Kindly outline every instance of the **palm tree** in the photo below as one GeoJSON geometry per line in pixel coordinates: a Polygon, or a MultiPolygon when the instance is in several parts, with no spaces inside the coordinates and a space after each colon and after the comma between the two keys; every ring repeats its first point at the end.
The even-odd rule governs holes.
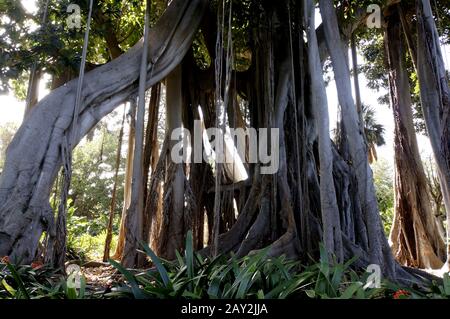
{"type": "MultiPolygon", "coordinates": [[[[385,129],[383,125],[376,122],[375,113],[374,108],[370,106],[363,103],[362,106],[362,116],[363,122],[366,141],[367,142],[369,163],[371,164],[375,161],[377,161],[377,156],[376,147],[380,146],[385,145],[385,141],[384,136],[385,129]]],[[[333,139],[336,145],[340,145],[341,132],[341,125],[340,121],[338,121],[335,129],[332,130],[333,139]]]]}
{"type": "Polygon", "coordinates": [[[363,103],[362,106],[362,114],[364,129],[368,150],[369,163],[373,164],[372,163],[377,160],[377,156],[376,147],[379,146],[385,145],[385,141],[384,136],[385,129],[383,125],[376,122],[375,113],[374,108],[370,106],[363,103]]]}

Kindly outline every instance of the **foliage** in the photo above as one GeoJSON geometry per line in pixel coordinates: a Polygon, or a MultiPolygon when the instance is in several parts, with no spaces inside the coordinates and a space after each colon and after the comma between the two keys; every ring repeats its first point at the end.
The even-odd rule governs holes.
{"type": "Polygon", "coordinates": [[[82,277],[80,281],[80,289],[75,288],[73,284],[74,278],[71,276],[67,277],[62,275],[56,270],[44,265],[38,264],[15,266],[8,262],[6,263],[0,263],[0,299],[82,299],[86,298],[86,280],[82,277]]]}
{"type": "MultiPolygon", "coordinates": [[[[68,209],[67,216],[67,258],[71,260],[78,260],[83,262],[89,260],[99,260],[103,255],[103,246],[105,242],[107,225],[108,224],[112,193],[114,182],[118,138],[120,127],[117,114],[112,114],[91,132],[91,136],[82,141],[74,151],[72,179],[67,205],[68,209]]],[[[119,169],[115,212],[113,224],[113,250],[119,230],[120,219],[123,205],[125,153],[123,152],[119,169]]],[[[61,186],[59,181],[54,186],[50,202],[54,211],[58,210],[61,186]]]]}
{"type": "Polygon", "coordinates": [[[101,298],[112,299],[121,298],[208,299],[226,298],[231,299],[277,299],[292,298],[377,299],[381,298],[394,299],[450,299],[450,275],[445,273],[441,283],[434,282],[428,287],[406,287],[384,280],[379,288],[371,288],[367,286],[369,273],[357,272],[349,268],[354,260],[350,260],[345,264],[334,263],[322,247],[320,261],[304,267],[295,261],[291,261],[283,257],[269,258],[266,250],[240,259],[235,257],[220,256],[212,260],[205,259],[191,249],[192,237],[188,234],[186,251],[183,256],[177,253],[177,261],[171,262],[159,259],[147,246],[145,250],[149,258],[153,261],[154,267],[146,271],[126,269],[114,261],[110,262],[124,275],[125,283],[116,282],[112,291],[107,287],[103,290],[92,290],[82,276],[79,288],[75,288],[73,275],[65,276],[50,268],[41,264],[17,266],[11,265],[4,257],[0,263],[0,299],[94,299],[101,298]]]}
{"type": "MultiPolygon", "coordinates": [[[[74,151],[72,181],[67,205],[68,209],[67,218],[67,259],[84,261],[100,259],[103,253],[103,246],[105,242],[106,232],[111,204],[112,191],[114,186],[114,177],[118,143],[117,139],[120,128],[114,113],[98,126],[97,130],[93,131],[90,138],[86,138],[74,151]]],[[[121,214],[123,203],[123,198],[125,154],[122,154],[119,170],[116,198],[116,205],[113,226],[113,246],[116,242],[114,237],[118,235],[121,214]]],[[[59,182],[55,184],[50,202],[54,211],[58,209],[61,186],[59,182]]]]}
{"type": "Polygon", "coordinates": [[[320,262],[309,266],[302,266],[299,262],[290,260],[283,256],[277,258],[269,257],[266,249],[242,258],[222,255],[212,259],[204,258],[192,251],[192,234],[188,233],[184,255],[177,253],[177,260],[172,262],[159,259],[146,244],[144,249],[148,257],[153,263],[155,267],[144,272],[126,269],[114,261],[110,262],[125,276],[126,283],[114,289],[109,297],[133,297],[139,299],[147,298],[226,299],[282,299],[295,297],[312,298],[373,298],[381,296],[384,289],[373,289],[365,288],[363,284],[367,275],[360,276],[349,268],[352,260],[343,265],[335,262],[331,263],[322,247],[320,262]]]}
{"type": "Polygon", "coordinates": [[[371,147],[385,145],[384,134],[385,130],[384,126],[376,121],[375,110],[373,107],[363,104],[362,107],[362,111],[363,123],[367,142],[371,147]]]}
{"type": "Polygon", "coordinates": [[[17,128],[16,124],[12,123],[7,123],[5,124],[0,126],[0,174],[2,170],[5,160],[6,151],[8,146],[12,140],[17,130],[17,128]]]}
{"type": "Polygon", "coordinates": [[[27,40],[25,35],[28,33],[29,29],[25,22],[27,14],[20,1],[10,0],[2,0],[0,10],[0,76],[0,94],[6,93],[10,88],[9,80],[18,78],[23,70],[23,67],[17,65],[11,66],[10,62],[15,59],[19,60],[20,59],[29,60],[29,53],[18,58],[19,52],[24,52],[22,48],[27,40]]]}
{"type": "Polygon", "coordinates": [[[393,283],[387,283],[387,287],[392,291],[395,291],[394,295],[394,299],[450,299],[450,277],[449,273],[444,273],[443,276],[442,283],[437,283],[435,280],[429,287],[413,288],[410,287],[406,289],[405,288],[393,283]],[[402,292],[399,294],[397,293],[402,292]]]}
{"type": "MultiPolygon", "coordinates": [[[[94,137],[91,141],[87,140],[76,148],[74,152],[73,169],[73,177],[69,197],[73,200],[73,204],[76,208],[76,215],[87,217],[91,223],[88,231],[92,235],[97,235],[101,230],[106,228],[107,220],[110,208],[110,201],[114,184],[114,176],[117,148],[117,140],[118,132],[115,128],[112,132],[108,132],[106,128],[102,128],[97,136],[94,137]],[[92,220],[96,220],[96,225],[92,225],[92,220]]],[[[119,171],[118,187],[117,192],[117,203],[116,210],[121,212],[123,199],[123,189],[124,167],[122,165],[119,171]]],[[[123,156],[120,163],[124,164],[125,160],[123,156]]]]}
{"type": "MultiPolygon", "coordinates": [[[[71,199],[68,202],[67,227],[68,232],[67,241],[67,259],[72,260],[77,260],[83,262],[90,260],[100,260],[103,255],[103,251],[106,238],[106,230],[103,225],[98,226],[98,220],[90,220],[84,216],[79,216],[76,214],[76,210],[71,199]],[[98,231],[103,228],[103,230],[98,231]]],[[[118,234],[113,234],[111,250],[114,250],[117,243],[118,234]]],[[[118,221],[114,224],[118,224],[118,221]]]]}
{"type": "MultiPolygon", "coordinates": [[[[0,31],[0,94],[13,91],[18,98],[24,99],[23,88],[28,83],[29,71],[35,62],[38,69],[53,76],[63,75],[67,72],[77,74],[80,63],[83,39],[87,16],[89,1],[83,0],[68,0],[50,1],[47,10],[47,23],[42,23],[46,1],[41,0],[37,1],[38,11],[33,13],[27,12],[19,0],[1,0],[5,2],[0,9],[1,18],[0,31]],[[70,4],[78,5],[81,9],[81,29],[71,27],[67,23],[70,14],[67,10],[70,4]]],[[[117,46],[120,51],[125,51],[136,43],[142,35],[143,14],[145,2],[134,0],[130,1],[98,0],[94,2],[92,18],[92,28],[89,41],[87,64],[91,68],[111,60],[110,51],[117,46]]],[[[165,0],[152,1],[152,21],[156,21],[167,6],[165,0]]]]}
{"type": "Polygon", "coordinates": [[[391,227],[393,222],[394,202],[393,170],[390,164],[384,159],[381,159],[372,166],[377,199],[379,208],[383,223],[386,236],[390,234],[391,227]]]}

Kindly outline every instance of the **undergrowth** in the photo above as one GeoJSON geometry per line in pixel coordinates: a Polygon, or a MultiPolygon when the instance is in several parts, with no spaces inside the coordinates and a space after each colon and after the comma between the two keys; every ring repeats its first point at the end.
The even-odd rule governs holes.
{"type": "Polygon", "coordinates": [[[380,287],[372,288],[368,284],[369,273],[357,272],[350,267],[354,260],[341,264],[333,262],[322,247],[319,262],[306,266],[282,256],[277,258],[269,257],[266,249],[242,258],[231,255],[222,255],[215,258],[205,258],[193,251],[192,234],[188,233],[186,241],[186,250],[182,253],[176,252],[177,260],[169,261],[158,258],[148,245],[141,245],[153,267],[146,270],[126,269],[114,260],[109,261],[120,273],[124,279],[116,282],[112,288],[106,286],[104,291],[95,291],[90,289],[82,275],[78,279],[75,273],[68,276],[41,264],[14,266],[5,257],[0,264],[0,299],[82,299],[105,298],[109,299],[124,298],[149,299],[159,298],[164,299],[176,298],[191,299],[275,299],[298,298],[302,299],[315,298],[325,299],[330,298],[348,299],[352,298],[365,299],[390,298],[397,299],[450,298],[450,279],[448,274],[444,275],[443,284],[434,283],[431,287],[418,289],[407,287],[400,287],[386,280],[382,281],[380,287]]]}

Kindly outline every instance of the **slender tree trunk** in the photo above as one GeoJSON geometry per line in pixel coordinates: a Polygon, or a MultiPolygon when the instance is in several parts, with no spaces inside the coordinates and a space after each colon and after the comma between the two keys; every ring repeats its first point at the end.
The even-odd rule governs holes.
{"type": "Polygon", "coordinates": [[[24,116],[27,116],[32,108],[38,103],[39,95],[39,86],[41,75],[41,70],[35,69],[37,68],[34,64],[30,73],[30,77],[28,87],[29,85],[26,100],[26,107],[25,111],[24,116]]]}
{"type": "Polygon", "coordinates": [[[412,107],[408,72],[405,67],[404,56],[405,52],[401,37],[400,20],[398,12],[394,12],[388,19],[385,37],[386,52],[388,57],[391,104],[394,113],[395,129],[395,202],[394,221],[390,237],[394,255],[400,263],[410,266],[424,268],[440,268],[445,260],[445,245],[440,235],[435,218],[432,212],[425,174],[420,156],[413,122],[412,107]]]}
{"type": "Polygon", "coordinates": [[[116,199],[118,183],[118,176],[120,168],[122,147],[123,141],[124,128],[124,124],[126,116],[126,110],[124,105],[124,112],[118,139],[118,145],[117,149],[115,166],[114,183],[111,202],[110,211],[107,229],[107,233],[105,241],[105,245],[104,249],[103,260],[105,262],[109,260],[110,256],[111,245],[113,228],[115,208],[116,208],[116,199]]]}
{"type": "MultiPolygon", "coordinates": [[[[144,156],[143,164],[144,168],[143,174],[144,178],[144,204],[149,201],[149,191],[148,183],[150,176],[155,170],[158,157],[158,138],[157,134],[160,97],[161,84],[159,83],[152,88],[148,114],[148,120],[145,139],[144,156]]],[[[144,209],[143,234],[143,242],[149,243],[151,224],[151,213],[144,209]]]]}
{"type": "Polygon", "coordinates": [[[359,69],[357,55],[357,49],[355,36],[354,32],[351,37],[351,48],[352,56],[353,72],[353,76],[355,92],[355,102],[358,114],[360,118],[361,123],[362,121],[362,105],[360,88],[359,81],[359,69]]]}
{"type": "Polygon", "coordinates": [[[97,6],[94,14],[95,16],[95,21],[100,28],[103,32],[103,36],[105,40],[107,47],[109,51],[110,57],[112,60],[118,57],[123,54],[123,52],[119,45],[119,42],[116,35],[114,31],[115,28],[110,17],[106,16],[104,12],[103,14],[101,7],[97,6]]]}
{"type": "Polygon", "coordinates": [[[132,181],[133,169],[134,149],[135,143],[136,105],[135,100],[130,101],[130,113],[129,111],[130,119],[127,155],[125,171],[124,188],[124,200],[118,239],[116,250],[112,258],[118,260],[122,258],[125,241],[126,232],[125,223],[127,212],[130,206],[131,200],[131,183],[132,181]]]}
{"type": "Polygon", "coordinates": [[[133,169],[131,191],[131,199],[130,206],[127,212],[125,223],[126,232],[124,250],[121,261],[124,267],[133,267],[137,265],[142,266],[144,261],[141,257],[138,252],[143,237],[144,205],[144,176],[143,172],[144,164],[143,152],[144,142],[145,118],[145,111],[146,107],[145,98],[146,88],[147,68],[149,60],[148,50],[149,46],[150,16],[151,0],[146,0],[143,48],[141,62],[139,82],[138,101],[136,125],[136,132],[133,165],[133,169]]]}

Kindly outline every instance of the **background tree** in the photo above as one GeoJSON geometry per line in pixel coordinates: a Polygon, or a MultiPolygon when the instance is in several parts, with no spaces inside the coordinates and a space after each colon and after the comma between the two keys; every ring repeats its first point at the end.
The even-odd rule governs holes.
{"type": "Polygon", "coordinates": [[[12,140],[17,130],[17,125],[14,123],[10,122],[0,126],[0,173],[3,168],[5,160],[6,151],[8,146],[12,140]]]}
{"type": "Polygon", "coordinates": [[[438,230],[435,217],[432,212],[425,175],[420,156],[416,135],[413,124],[412,105],[410,94],[410,85],[409,74],[404,66],[405,46],[402,40],[402,33],[400,20],[401,10],[400,6],[392,6],[390,15],[386,17],[387,24],[385,34],[385,41],[387,61],[389,70],[389,78],[391,105],[394,113],[395,133],[394,143],[395,153],[395,201],[394,222],[390,237],[394,254],[399,261],[408,265],[412,265],[423,268],[432,268],[436,269],[441,267],[446,258],[445,243],[438,230]]]}
{"type": "Polygon", "coordinates": [[[365,135],[368,146],[369,163],[372,163],[378,159],[376,148],[385,145],[384,132],[385,130],[382,124],[377,123],[375,116],[375,110],[371,107],[365,104],[362,104],[362,116],[365,135]]]}
{"type": "Polygon", "coordinates": [[[374,175],[374,181],[375,185],[378,204],[380,211],[381,216],[383,223],[386,236],[390,234],[393,221],[394,213],[394,173],[392,165],[385,159],[381,159],[376,162],[372,164],[372,167],[374,175]]]}

